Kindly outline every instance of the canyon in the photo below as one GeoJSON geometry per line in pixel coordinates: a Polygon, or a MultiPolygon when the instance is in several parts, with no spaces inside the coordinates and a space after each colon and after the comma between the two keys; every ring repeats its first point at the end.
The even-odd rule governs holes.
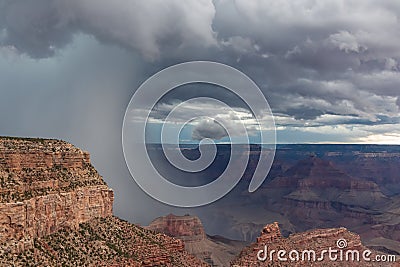
{"type": "MultiPolygon", "coordinates": [[[[268,178],[262,187],[253,194],[246,192],[252,168],[256,165],[257,153],[252,153],[249,166],[241,182],[225,198],[200,210],[202,220],[193,215],[168,215],[157,218],[146,227],[133,224],[113,216],[114,193],[90,162],[90,154],[64,141],[51,139],[0,137],[0,266],[308,266],[301,262],[291,263],[257,260],[257,253],[267,245],[271,249],[301,249],[305,246],[320,251],[327,247],[335,247],[337,239],[346,239],[348,249],[361,250],[370,249],[373,256],[380,254],[399,255],[400,203],[397,172],[399,156],[397,147],[373,147],[374,151],[352,152],[336,147],[326,150],[319,147],[312,153],[305,153],[314,146],[278,150],[278,155],[268,178]],[[218,224],[213,228],[210,218],[218,224]]],[[[399,266],[394,263],[361,265],[354,262],[347,266],[399,266]]],[[[324,261],[314,266],[340,266],[342,265],[324,261]]],[[[217,173],[222,164],[209,169],[207,175],[217,173]]],[[[219,155],[221,161],[226,160],[226,151],[219,155]]]]}
{"type": "MultiPolygon", "coordinates": [[[[247,169],[241,180],[230,193],[210,207],[205,207],[198,213],[206,227],[207,232],[224,236],[228,238],[249,241],[254,241],[265,224],[279,220],[283,236],[319,228],[333,228],[344,227],[360,235],[364,244],[387,253],[400,255],[400,240],[398,232],[400,225],[400,192],[399,188],[400,180],[400,146],[364,145],[278,145],[275,159],[270,172],[262,186],[256,192],[248,193],[248,185],[258,160],[257,155],[253,152],[247,169]]],[[[222,158],[222,155],[229,155],[230,146],[220,145],[217,157],[222,158]]],[[[219,169],[215,167],[213,173],[220,173],[219,169]]]]}

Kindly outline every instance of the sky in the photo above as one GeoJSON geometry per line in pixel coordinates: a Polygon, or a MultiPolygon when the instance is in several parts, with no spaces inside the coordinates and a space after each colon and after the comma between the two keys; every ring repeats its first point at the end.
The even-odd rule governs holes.
{"type": "MultiPolygon", "coordinates": [[[[121,140],[122,125],[126,108],[135,91],[146,79],[165,68],[179,63],[196,60],[209,60],[229,65],[248,75],[259,87],[268,101],[274,116],[278,143],[363,143],[400,144],[400,1],[344,0],[313,1],[267,0],[185,0],[108,1],[104,0],[0,0],[0,135],[49,137],[63,139],[91,152],[94,163],[110,184],[125,194],[144,194],[138,190],[125,189],[117,179],[128,179],[129,174],[124,164],[121,140]]],[[[225,133],[209,115],[228,123],[233,131],[236,123],[246,119],[252,125],[251,115],[241,101],[214,86],[194,85],[164,98],[157,106],[151,116],[152,130],[158,129],[162,119],[173,107],[193,96],[211,96],[227,102],[233,109],[225,112],[215,102],[201,101],[182,108],[179,124],[203,111],[204,119],[194,121],[183,134],[182,140],[199,140],[203,138],[213,138],[224,142],[225,133]]],[[[118,212],[129,206],[132,198],[125,201],[119,200],[118,212]]]]}

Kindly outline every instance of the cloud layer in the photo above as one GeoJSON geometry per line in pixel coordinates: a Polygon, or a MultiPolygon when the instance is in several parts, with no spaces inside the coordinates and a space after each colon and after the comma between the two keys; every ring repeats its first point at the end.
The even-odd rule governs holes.
{"type": "Polygon", "coordinates": [[[161,53],[169,52],[176,53],[187,48],[206,47],[216,45],[215,35],[211,28],[212,20],[215,14],[215,9],[212,3],[206,0],[191,0],[187,1],[171,0],[128,1],[120,0],[110,2],[105,0],[47,0],[29,1],[19,0],[15,1],[1,0],[0,5],[0,22],[4,31],[3,44],[14,46],[20,51],[37,58],[52,56],[56,50],[62,48],[72,40],[71,36],[76,33],[83,32],[94,36],[104,42],[115,43],[130,49],[137,50],[147,58],[151,60],[161,57],[161,53]]]}
{"type": "MultiPolygon", "coordinates": [[[[390,125],[393,132],[399,132],[400,84],[399,60],[400,56],[400,25],[399,21],[400,5],[392,1],[356,1],[332,0],[317,2],[309,0],[291,1],[200,0],[179,1],[175,0],[124,1],[86,0],[40,0],[36,1],[12,0],[0,0],[0,41],[2,54],[25,54],[35,58],[48,58],[60,53],[80,34],[92,35],[100,42],[110,45],[116,45],[143,57],[142,67],[145,73],[182,61],[199,59],[219,61],[237,67],[253,78],[268,98],[275,114],[292,117],[295,123],[286,124],[280,119],[285,127],[293,126],[302,127],[321,125],[321,116],[331,115],[328,125],[338,124],[351,127],[358,125],[390,125]]],[[[185,98],[184,93],[176,98],[185,98]]]]}

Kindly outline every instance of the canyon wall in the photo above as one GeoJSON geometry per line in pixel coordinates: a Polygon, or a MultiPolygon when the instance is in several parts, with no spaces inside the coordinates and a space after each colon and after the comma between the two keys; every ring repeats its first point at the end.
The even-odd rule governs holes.
{"type": "Polygon", "coordinates": [[[55,140],[25,138],[14,138],[0,137],[0,243],[11,252],[16,253],[32,248],[34,238],[41,237],[51,234],[63,228],[70,228],[75,229],[82,223],[94,218],[111,216],[114,196],[112,189],[108,188],[104,181],[91,164],[89,153],[81,150],[66,142],[55,140]]]}

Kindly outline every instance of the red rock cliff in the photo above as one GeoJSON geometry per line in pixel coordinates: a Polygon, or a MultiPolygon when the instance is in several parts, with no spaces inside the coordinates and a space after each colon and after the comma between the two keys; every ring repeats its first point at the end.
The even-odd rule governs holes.
{"type": "Polygon", "coordinates": [[[2,137],[0,143],[0,242],[10,248],[12,252],[19,252],[32,247],[33,238],[46,236],[62,228],[68,227],[76,229],[81,223],[97,217],[106,217],[112,215],[113,191],[106,184],[91,164],[89,154],[68,143],[56,140],[9,138],[2,137]]]}
{"type": "Polygon", "coordinates": [[[147,228],[154,231],[166,234],[170,236],[176,237],[182,239],[186,242],[191,241],[197,241],[205,239],[206,237],[203,226],[199,218],[195,216],[186,215],[184,216],[178,216],[171,214],[155,219],[147,228]]]}

